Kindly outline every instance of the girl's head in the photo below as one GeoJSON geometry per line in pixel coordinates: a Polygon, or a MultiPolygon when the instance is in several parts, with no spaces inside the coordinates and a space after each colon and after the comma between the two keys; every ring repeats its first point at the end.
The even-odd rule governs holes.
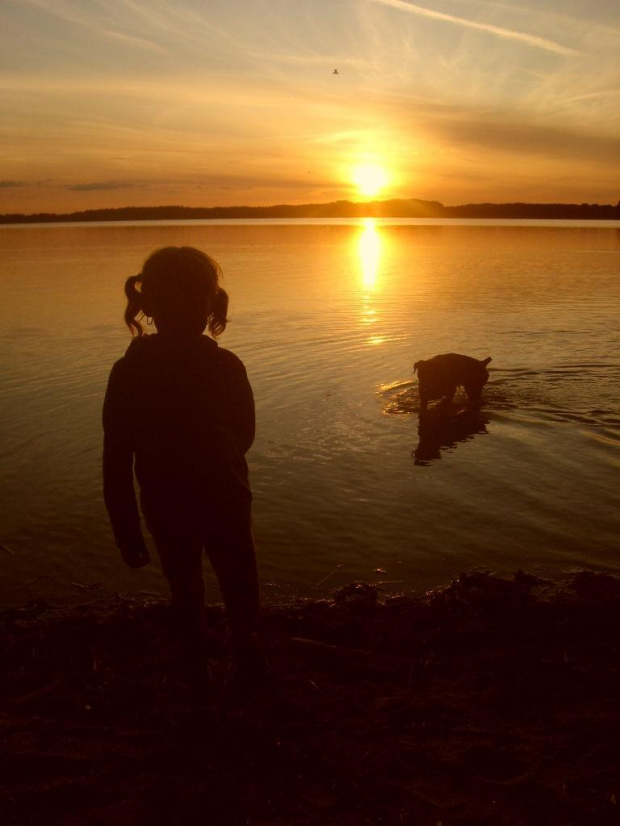
{"type": "Polygon", "coordinates": [[[165,247],[154,252],[147,259],[140,274],[127,279],[125,288],[128,304],[125,314],[125,321],[132,333],[142,336],[143,329],[139,319],[142,315],[153,318],[158,332],[177,337],[184,337],[202,334],[206,327],[215,338],[224,331],[227,323],[228,295],[219,285],[221,271],[218,264],[206,254],[192,247],[165,247]]]}

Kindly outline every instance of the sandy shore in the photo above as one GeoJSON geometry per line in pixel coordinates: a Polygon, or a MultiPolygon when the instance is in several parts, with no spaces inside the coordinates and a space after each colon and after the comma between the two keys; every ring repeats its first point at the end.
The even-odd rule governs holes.
{"type": "MultiPolygon", "coordinates": [[[[0,740],[0,808],[3,824],[62,824],[67,826],[107,824],[322,825],[499,826],[602,826],[620,823],[620,578],[583,572],[559,586],[519,572],[510,580],[479,573],[463,575],[448,587],[420,598],[400,597],[385,599],[368,585],[351,585],[332,599],[264,610],[260,630],[271,669],[270,681],[261,691],[245,692],[235,685],[228,658],[210,660],[210,679],[188,667],[187,654],[174,637],[166,604],[122,598],[106,605],[59,609],[40,604],[4,611],[0,619],[0,740]]],[[[223,637],[222,609],[210,606],[206,616],[215,633],[223,637]]]]}

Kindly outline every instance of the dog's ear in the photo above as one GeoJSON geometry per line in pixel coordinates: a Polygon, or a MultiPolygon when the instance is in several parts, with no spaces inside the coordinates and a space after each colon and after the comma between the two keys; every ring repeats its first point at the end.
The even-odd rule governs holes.
{"type": "Polygon", "coordinates": [[[486,367],[492,360],[492,359],[493,358],[489,357],[484,360],[481,361],[482,366],[486,367]]]}
{"type": "Polygon", "coordinates": [[[420,359],[419,361],[415,362],[413,366],[413,372],[415,373],[417,371],[418,367],[421,363],[420,359]]]}

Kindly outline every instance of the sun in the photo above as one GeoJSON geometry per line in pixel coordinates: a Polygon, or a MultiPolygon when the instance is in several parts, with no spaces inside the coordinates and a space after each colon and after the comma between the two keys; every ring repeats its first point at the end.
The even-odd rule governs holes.
{"type": "Polygon", "coordinates": [[[384,189],[388,182],[388,175],[385,169],[378,165],[374,164],[364,164],[355,167],[352,171],[352,178],[353,182],[358,188],[360,195],[367,197],[376,196],[384,189]]]}

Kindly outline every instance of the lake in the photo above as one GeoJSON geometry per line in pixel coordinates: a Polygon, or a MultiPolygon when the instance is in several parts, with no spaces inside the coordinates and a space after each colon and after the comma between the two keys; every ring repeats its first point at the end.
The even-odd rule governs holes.
{"type": "MultiPolygon", "coordinates": [[[[123,284],[154,248],[171,244],[197,246],[219,260],[231,300],[229,326],[219,342],[244,360],[256,397],[258,434],[248,458],[255,500],[254,517],[264,598],[283,602],[296,595],[319,597],[352,580],[376,582],[387,592],[434,587],[466,569],[481,567],[504,573],[523,568],[547,577],[584,567],[618,572],[620,429],[620,222],[403,220],[170,222],[4,226],[0,228],[2,373],[0,387],[2,426],[1,604],[23,603],[38,594],[61,601],[97,599],[115,592],[167,592],[157,564],[135,573],[123,567],[114,548],[101,496],[101,406],[109,370],[131,340],[123,322],[123,284]],[[467,414],[457,402],[454,417],[436,415],[434,427],[420,429],[413,362],[446,351],[493,358],[480,415],[467,414]]],[[[211,575],[209,596],[218,598],[211,575]]]]}

